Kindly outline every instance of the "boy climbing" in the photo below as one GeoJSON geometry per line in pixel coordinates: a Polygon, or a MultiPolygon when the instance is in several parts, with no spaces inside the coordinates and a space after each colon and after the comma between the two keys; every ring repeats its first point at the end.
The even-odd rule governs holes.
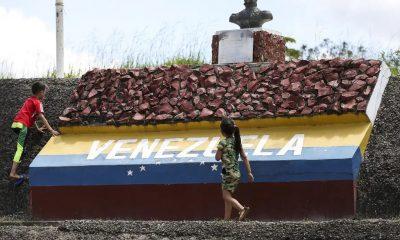
{"type": "Polygon", "coordinates": [[[14,119],[11,127],[14,132],[18,134],[17,149],[13,159],[13,163],[9,177],[17,180],[15,184],[17,186],[21,185],[28,177],[25,175],[17,175],[17,169],[19,164],[21,160],[21,156],[24,150],[24,145],[26,137],[28,132],[28,128],[33,127],[34,123],[38,131],[42,132],[46,129],[50,131],[51,134],[55,136],[59,135],[59,132],[55,131],[49,124],[47,120],[44,115],[43,107],[41,101],[44,100],[47,88],[45,84],[37,82],[32,85],[32,91],[33,95],[26,100],[14,119]],[[39,127],[36,122],[36,119],[40,119],[45,126],[39,127]]]}
{"type": "Polygon", "coordinates": [[[242,147],[241,138],[239,128],[235,125],[234,121],[228,118],[224,118],[220,123],[221,132],[225,138],[219,142],[217,152],[215,157],[217,161],[222,161],[223,168],[222,169],[222,194],[225,205],[225,214],[224,219],[227,220],[231,219],[232,206],[239,211],[239,221],[244,220],[249,211],[249,207],[242,206],[232,195],[235,191],[240,181],[241,174],[240,172],[238,159],[240,154],[241,159],[244,161],[249,182],[253,182],[254,179],[249,161],[242,147]]]}

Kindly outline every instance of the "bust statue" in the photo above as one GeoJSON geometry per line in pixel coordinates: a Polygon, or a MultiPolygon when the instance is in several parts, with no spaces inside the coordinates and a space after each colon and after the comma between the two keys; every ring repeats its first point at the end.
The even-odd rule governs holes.
{"type": "Polygon", "coordinates": [[[246,8],[242,11],[238,13],[234,14],[231,15],[229,21],[236,24],[240,26],[241,29],[250,28],[260,28],[265,23],[272,20],[273,18],[272,13],[269,11],[262,11],[257,8],[257,0],[245,0],[244,4],[246,8]]]}

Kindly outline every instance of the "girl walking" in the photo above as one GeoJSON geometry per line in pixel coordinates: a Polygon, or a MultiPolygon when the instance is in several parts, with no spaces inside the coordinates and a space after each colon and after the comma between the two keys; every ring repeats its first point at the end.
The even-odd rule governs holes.
{"type": "Polygon", "coordinates": [[[239,221],[244,220],[250,209],[240,204],[232,195],[235,191],[240,181],[241,175],[239,167],[239,155],[244,162],[247,172],[249,182],[253,182],[254,178],[252,174],[250,163],[244,151],[242,146],[239,128],[235,125],[234,121],[228,118],[224,118],[220,123],[221,132],[225,138],[220,141],[218,145],[218,149],[215,157],[217,161],[222,161],[222,194],[225,205],[225,212],[224,219],[228,221],[231,217],[232,207],[239,211],[239,221]]]}

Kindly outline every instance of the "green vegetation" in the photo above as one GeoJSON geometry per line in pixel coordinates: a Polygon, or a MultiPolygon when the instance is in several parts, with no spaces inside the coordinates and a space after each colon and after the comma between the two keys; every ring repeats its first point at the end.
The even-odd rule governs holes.
{"type": "MultiPolygon", "coordinates": [[[[347,42],[335,43],[328,39],[324,39],[319,45],[313,47],[309,47],[306,45],[302,45],[300,49],[300,58],[310,60],[316,59],[333,58],[339,57],[342,58],[350,58],[354,59],[361,58],[367,58],[372,55],[365,47],[361,45],[357,46],[347,42]]],[[[384,61],[388,65],[392,72],[392,76],[398,76],[400,71],[400,50],[396,50],[398,51],[381,52],[378,59],[384,61]]],[[[288,58],[292,58],[294,56],[288,56],[288,58]]],[[[288,51],[287,54],[291,54],[288,51]]]]}
{"type": "Polygon", "coordinates": [[[290,48],[290,44],[291,45],[296,43],[296,40],[294,38],[288,37],[284,37],[284,38],[286,45],[286,57],[290,60],[295,59],[299,59],[301,55],[301,51],[297,49],[293,48],[290,48]]]}
{"type": "Polygon", "coordinates": [[[128,58],[117,68],[133,68],[149,66],[158,66],[162,65],[163,66],[180,65],[197,66],[206,63],[206,59],[202,56],[200,52],[196,53],[198,54],[191,53],[187,56],[178,55],[178,56],[166,59],[165,61],[154,61],[156,62],[143,63],[139,61],[134,61],[130,58],[128,58]]]}

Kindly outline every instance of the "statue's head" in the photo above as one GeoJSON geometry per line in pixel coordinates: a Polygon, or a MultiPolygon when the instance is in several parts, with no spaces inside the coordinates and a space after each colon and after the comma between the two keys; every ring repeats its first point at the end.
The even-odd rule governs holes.
{"type": "Polygon", "coordinates": [[[247,7],[256,7],[257,5],[257,0],[245,0],[244,6],[245,5],[247,7]]]}
{"type": "Polygon", "coordinates": [[[267,11],[260,11],[257,7],[257,0],[244,0],[244,4],[246,7],[246,9],[241,11],[241,12],[234,14],[232,14],[229,21],[236,24],[240,26],[241,29],[248,28],[261,28],[264,23],[272,20],[273,18],[271,12],[267,11]]]}

